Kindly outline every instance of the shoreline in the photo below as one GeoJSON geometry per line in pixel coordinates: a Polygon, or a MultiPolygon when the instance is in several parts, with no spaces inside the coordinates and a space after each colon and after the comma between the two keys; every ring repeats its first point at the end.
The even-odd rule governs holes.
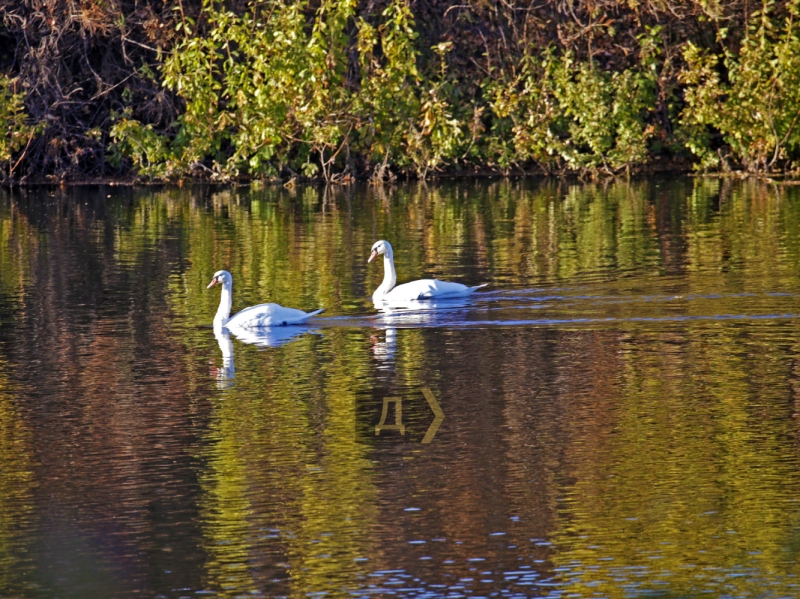
{"type": "Polygon", "coordinates": [[[729,169],[722,171],[700,171],[695,168],[697,163],[684,157],[679,158],[656,156],[649,162],[617,173],[599,170],[590,172],[571,170],[549,172],[541,168],[526,169],[520,168],[502,170],[497,168],[476,166],[468,169],[444,169],[440,172],[431,173],[424,179],[405,172],[382,180],[349,175],[338,178],[336,173],[329,182],[322,177],[260,178],[216,179],[206,176],[166,178],[151,178],[130,173],[122,176],[73,178],[59,178],[48,176],[32,180],[0,182],[0,188],[5,189],[19,188],[101,186],[118,187],[184,187],[202,185],[241,187],[283,187],[289,189],[298,186],[322,186],[336,188],[344,188],[352,185],[389,186],[414,182],[434,184],[438,182],[472,180],[548,179],[586,183],[599,183],[626,179],[635,180],[653,176],[701,177],[738,180],[753,179],[773,184],[789,186],[800,185],[800,169],[774,172],[757,172],[729,169]]]}
{"type": "Polygon", "coordinates": [[[364,185],[378,187],[412,183],[433,184],[447,182],[475,180],[516,180],[529,179],[570,181],[584,184],[599,183],[622,180],[640,180],[647,177],[678,176],[682,177],[739,180],[753,179],[772,184],[786,186],[800,185],[800,172],[762,173],[743,171],[711,172],[698,172],[683,168],[639,170],[634,172],[617,174],[599,173],[592,175],[571,172],[565,173],[523,172],[519,171],[504,173],[495,171],[443,173],[423,179],[411,177],[400,177],[385,181],[379,180],[351,178],[345,181],[326,181],[322,178],[262,179],[220,180],[199,177],[175,179],[149,179],[142,177],[102,177],[65,180],[41,180],[0,183],[0,189],[61,188],[99,186],[127,188],[138,187],[170,187],[179,188],[195,186],[209,186],[283,188],[289,189],[299,186],[342,188],[358,185],[364,185]]]}

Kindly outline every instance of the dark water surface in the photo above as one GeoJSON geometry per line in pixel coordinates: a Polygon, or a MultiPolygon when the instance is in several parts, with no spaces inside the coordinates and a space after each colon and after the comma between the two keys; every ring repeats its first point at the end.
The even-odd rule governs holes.
{"type": "Polygon", "coordinates": [[[799,597],[800,576],[800,189],[689,178],[591,186],[530,182],[472,183],[375,189],[118,189],[31,190],[0,195],[0,596],[44,598],[189,597],[799,597]],[[218,336],[210,327],[220,293],[205,286],[221,267],[234,276],[234,309],[266,301],[327,312],[306,328],[282,329],[254,344],[218,336]],[[382,263],[366,263],[372,243],[381,237],[393,241],[400,282],[426,276],[490,286],[467,301],[378,314],[368,298],[383,278],[382,263]],[[425,392],[441,406],[445,417],[437,431],[425,392]],[[389,428],[400,405],[404,434],[389,428]]]}

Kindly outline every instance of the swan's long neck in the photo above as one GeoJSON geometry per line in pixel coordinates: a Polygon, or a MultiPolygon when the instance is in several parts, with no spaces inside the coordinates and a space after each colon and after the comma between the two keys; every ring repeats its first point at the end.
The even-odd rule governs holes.
{"type": "Polygon", "coordinates": [[[224,325],[229,318],[232,305],[232,284],[228,282],[223,282],[220,298],[220,303],[214,319],[214,324],[224,325]]]}
{"type": "Polygon", "coordinates": [[[384,255],[384,278],[382,283],[373,295],[374,296],[382,296],[387,294],[396,286],[396,272],[393,258],[393,254],[391,251],[387,251],[384,255]]]}

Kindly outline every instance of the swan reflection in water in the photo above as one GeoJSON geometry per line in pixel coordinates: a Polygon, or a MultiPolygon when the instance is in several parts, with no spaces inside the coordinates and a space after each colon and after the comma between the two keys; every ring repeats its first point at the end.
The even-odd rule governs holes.
{"type": "Polygon", "coordinates": [[[374,306],[379,312],[377,319],[380,324],[385,325],[385,337],[382,342],[379,335],[374,333],[371,337],[373,355],[380,363],[378,368],[382,370],[393,370],[394,366],[397,340],[397,328],[414,328],[420,326],[432,326],[452,324],[462,321],[465,313],[463,309],[470,305],[469,298],[438,299],[402,301],[375,301],[374,306]]]}
{"type": "Polygon", "coordinates": [[[379,313],[378,318],[380,322],[387,325],[404,327],[422,325],[452,324],[463,320],[464,309],[472,303],[467,297],[457,298],[399,301],[375,301],[374,305],[379,313]]]}
{"type": "Polygon", "coordinates": [[[217,378],[217,387],[221,389],[232,387],[235,374],[233,351],[233,345],[230,334],[227,328],[220,326],[214,326],[214,334],[219,346],[222,356],[222,368],[215,368],[212,361],[211,372],[217,378]]]}
{"type": "Polygon", "coordinates": [[[380,336],[376,334],[371,335],[372,351],[375,358],[379,363],[378,369],[383,370],[394,370],[394,361],[396,349],[396,329],[388,326],[385,330],[384,342],[380,340],[380,336]]]}
{"type": "Polygon", "coordinates": [[[311,327],[296,325],[292,326],[265,327],[245,330],[245,329],[235,331],[234,336],[243,343],[255,345],[261,347],[278,347],[283,345],[295,338],[306,333],[313,332],[317,332],[311,327]]]}
{"type": "MultiPolygon", "coordinates": [[[[267,327],[249,330],[238,330],[232,335],[238,340],[244,343],[255,345],[259,347],[278,347],[285,344],[299,336],[312,331],[311,327],[295,326],[282,326],[280,327],[267,327]]],[[[214,335],[217,340],[222,357],[222,368],[211,367],[211,374],[217,378],[217,385],[220,389],[232,387],[235,378],[234,355],[233,343],[229,329],[223,326],[214,325],[214,335]]]]}

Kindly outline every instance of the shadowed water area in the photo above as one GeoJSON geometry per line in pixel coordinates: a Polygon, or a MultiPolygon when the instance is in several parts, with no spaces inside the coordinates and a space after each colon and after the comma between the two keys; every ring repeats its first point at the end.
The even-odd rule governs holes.
{"type": "Polygon", "coordinates": [[[242,188],[32,190],[0,194],[0,596],[34,598],[199,597],[797,597],[800,584],[800,189],[688,178],[585,186],[551,182],[466,182],[428,187],[255,189],[242,188]],[[232,272],[234,311],[262,302],[327,311],[309,323],[244,341],[211,329],[220,289],[205,289],[216,270],[232,272]],[[427,276],[487,287],[468,299],[378,313],[369,298],[384,276],[382,260],[366,264],[374,240],[393,242],[399,283],[427,276]],[[438,430],[427,392],[445,413],[438,430]]]}

